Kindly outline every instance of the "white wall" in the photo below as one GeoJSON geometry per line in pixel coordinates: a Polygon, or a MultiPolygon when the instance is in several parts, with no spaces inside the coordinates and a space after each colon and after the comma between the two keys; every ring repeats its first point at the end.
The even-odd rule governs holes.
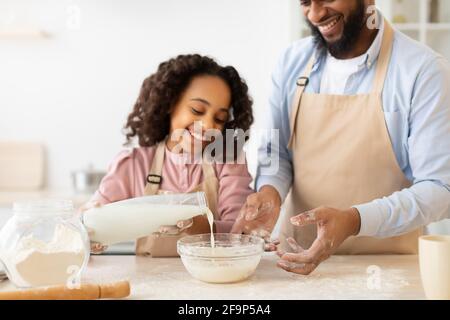
{"type": "Polygon", "coordinates": [[[155,70],[159,63],[177,54],[197,52],[215,57],[222,63],[234,65],[247,80],[255,101],[255,113],[258,123],[265,114],[260,111],[266,106],[271,71],[281,50],[293,40],[296,11],[298,7],[298,0],[246,0],[242,1],[220,0],[140,0],[128,1],[112,0],[80,1],[56,0],[0,0],[0,29],[42,28],[51,34],[50,39],[8,37],[0,36],[0,139],[42,141],[47,147],[49,168],[47,185],[52,188],[70,186],[70,171],[83,167],[90,162],[102,170],[120,149],[124,140],[121,129],[135,101],[143,79],[155,70]]]}

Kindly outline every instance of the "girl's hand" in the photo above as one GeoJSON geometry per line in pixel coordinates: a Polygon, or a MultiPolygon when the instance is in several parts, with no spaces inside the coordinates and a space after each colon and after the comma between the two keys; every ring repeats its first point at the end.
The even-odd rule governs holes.
{"type": "MultiPolygon", "coordinates": [[[[211,231],[210,225],[208,219],[206,215],[200,215],[190,219],[192,222],[189,226],[189,220],[183,221],[178,222],[178,226],[189,235],[202,234],[210,233],[211,231]]],[[[215,232],[215,226],[213,223],[213,232],[215,232]]]]}
{"type": "MultiPolygon", "coordinates": [[[[78,208],[78,214],[83,215],[87,211],[93,208],[100,208],[102,204],[96,201],[90,201],[78,208]]],[[[108,247],[97,242],[90,241],[90,250],[92,254],[100,254],[104,252],[108,247]]],[[[93,235],[95,231],[89,228],[85,227],[88,233],[89,238],[92,238],[93,235]]]]}
{"type": "MultiPolygon", "coordinates": [[[[184,232],[189,235],[199,234],[210,233],[210,226],[206,215],[200,215],[190,219],[178,221],[176,225],[172,226],[160,226],[159,232],[163,234],[170,234],[175,235],[180,234],[184,232]]],[[[213,228],[214,230],[214,225],[213,228]]]]}
{"type": "Polygon", "coordinates": [[[81,215],[85,213],[87,211],[93,208],[98,208],[102,206],[100,202],[93,200],[95,201],[90,201],[82,205],[77,211],[78,214],[81,215]]]}
{"type": "Polygon", "coordinates": [[[108,247],[109,246],[103,245],[97,242],[92,242],[91,240],[90,245],[91,254],[95,254],[96,255],[101,254],[105,251],[106,251],[108,247]]]}

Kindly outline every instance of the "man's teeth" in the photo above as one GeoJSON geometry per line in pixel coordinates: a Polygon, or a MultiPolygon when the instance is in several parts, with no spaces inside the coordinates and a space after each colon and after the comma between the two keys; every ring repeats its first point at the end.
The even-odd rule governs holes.
{"type": "Polygon", "coordinates": [[[319,29],[320,31],[325,32],[333,28],[337,23],[339,19],[340,18],[337,18],[335,19],[329,23],[323,26],[320,26],[319,29]]]}

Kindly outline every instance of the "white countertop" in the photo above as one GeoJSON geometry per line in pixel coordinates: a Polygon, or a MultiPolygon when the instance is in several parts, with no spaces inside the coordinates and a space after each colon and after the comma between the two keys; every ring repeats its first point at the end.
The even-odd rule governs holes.
{"type": "MultiPolygon", "coordinates": [[[[322,263],[314,273],[308,276],[301,276],[286,272],[276,267],[277,256],[273,253],[265,253],[263,258],[254,275],[249,279],[240,283],[228,284],[210,284],[199,281],[191,277],[182,264],[180,258],[153,258],[130,256],[92,256],[88,268],[83,277],[83,282],[108,282],[129,279],[131,284],[131,294],[130,299],[207,299],[234,300],[251,299],[260,300],[271,299],[278,300],[294,299],[425,299],[420,279],[418,260],[418,256],[334,256],[322,263]]],[[[14,290],[13,285],[8,281],[0,284],[0,291],[14,290]]]]}

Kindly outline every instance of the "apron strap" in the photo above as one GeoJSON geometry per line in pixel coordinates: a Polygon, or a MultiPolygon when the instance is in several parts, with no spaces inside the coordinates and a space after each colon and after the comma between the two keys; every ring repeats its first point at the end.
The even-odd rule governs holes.
{"type": "Polygon", "coordinates": [[[162,169],[164,160],[165,152],[165,140],[158,143],[152,162],[150,172],[147,176],[147,183],[144,190],[144,195],[153,195],[157,194],[161,184],[162,180],[162,169]]]}
{"type": "Polygon", "coordinates": [[[202,190],[205,194],[207,199],[209,209],[212,211],[215,220],[219,219],[217,208],[218,197],[219,187],[219,182],[214,169],[213,164],[208,161],[205,156],[203,157],[202,168],[203,173],[202,190]]]}
{"type": "Polygon", "coordinates": [[[292,149],[293,141],[295,133],[296,125],[297,121],[296,121],[301,102],[301,98],[309,82],[309,78],[313,67],[316,62],[314,54],[309,61],[306,67],[302,76],[297,79],[297,86],[296,90],[292,104],[290,118],[290,131],[291,133],[287,148],[292,149]]]}
{"type": "Polygon", "coordinates": [[[210,163],[205,162],[205,160],[203,160],[202,167],[204,179],[206,179],[212,177],[216,177],[216,175],[212,164],[210,163]]]}
{"type": "Polygon", "coordinates": [[[384,31],[381,49],[378,59],[376,72],[373,85],[373,93],[381,95],[384,85],[387,74],[392,52],[394,32],[389,22],[385,18],[384,23],[384,31]]]}

